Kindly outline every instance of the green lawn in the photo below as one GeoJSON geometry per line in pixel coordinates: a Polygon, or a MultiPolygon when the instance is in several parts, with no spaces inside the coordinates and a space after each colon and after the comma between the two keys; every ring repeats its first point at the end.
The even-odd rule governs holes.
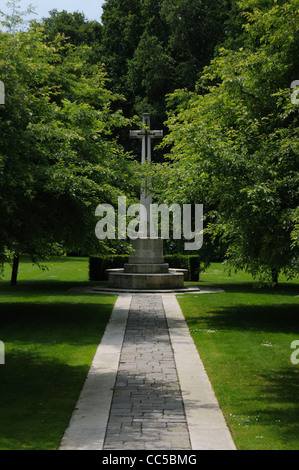
{"type": "MultiPolygon", "coordinates": [[[[85,294],[69,291],[69,288],[88,284],[88,260],[80,258],[59,258],[47,263],[49,271],[42,271],[26,259],[21,261],[17,287],[9,286],[10,270],[5,269],[5,277],[0,283],[0,339],[5,345],[5,365],[0,365],[0,450],[56,450],[66,428],[113,307],[116,296],[85,294]]],[[[226,293],[185,295],[178,297],[192,334],[234,438],[238,449],[299,449],[299,366],[291,363],[291,342],[299,339],[298,282],[286,282],[274,289],[257,289],[250,276],[240,273],[229,278],[224,272],[221,264],[213,264],[206,274],[202,274],[200,285],[222,287],[226,293]]]]}
{"type": "Polygon", "coordinates": [[[107,295],[82,294],[68,291],[72,287],[86,285],[88,281],[88,260],[80,258],[66,258],[53,260],[47,264],[49,271],[42,271],[28,260],[21,260],[17,287],[11,287],[9,283],[10,269],[6,266],[4,279],[0,283],[0,339],[5,345],[5,365],[0,365],[0,450],[56,450],[59,445],[88,372],[95,352],[110,316],[116,297],[107,295]]]}
{"type": "Polygon", "coordinates": [[[291,363],[291,343],[295,340],[299,340],[299,283],[282,281],[281,285],[274,289],[268,288],[259,289],[250,276],[244,273],[233,274],[230,278],[226,275],[221,264],[213,264],[206,273],[201,275],[201,286],[223,287],[225,293],[177,296],[201,357],[229,426],[238,449],[247,450],[263,449],[279,450],[288,449],[299,450],[299,366],[291,363]]]}

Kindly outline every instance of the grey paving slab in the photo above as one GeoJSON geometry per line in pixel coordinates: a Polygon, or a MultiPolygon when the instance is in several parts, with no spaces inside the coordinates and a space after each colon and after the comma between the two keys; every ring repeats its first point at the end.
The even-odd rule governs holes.
{"type": "Polygon", "coordinates": [[[127,325],[112,402],[103,450],[120,449],[124,450],[145,449],[187,449],[191,449],[188,429],[169,334],[161,295],[133,295],[128,318],[127,325]]]}
{"type": "Polygon", "coordinates": [[[95,356],[93,363],[73,414],[60,446],[60,450],[140,450],[233,450],[235,447],[210,383],[192,339],[175,295],[174,294],[145,294],[119,295],[104,336],[95,356]]]}

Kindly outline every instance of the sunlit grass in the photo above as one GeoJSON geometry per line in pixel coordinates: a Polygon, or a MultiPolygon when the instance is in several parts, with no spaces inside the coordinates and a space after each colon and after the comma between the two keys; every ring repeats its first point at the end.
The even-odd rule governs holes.
{"type": "MultiPolygon", "coordinates": [[[[5,345],[5,365],[0,365],[0,449],[21,449],[36,450],[57,449],[66,428],[113,307],[116,297],[107,295],[83,294],[69,289],[88,284],[88,260],[80,258],[58,258],[47,263],[48,270],[42,271],[26,259],[21,260],[17,287],[9,286],[10,268],[6,266],[4,279],[0,281],[0,339],[5,345]]],[[[265,288],[259,289],[250,276],[245,273],[234,274],[229,278],[220,263],[211,266],[207,273],[201,274],[200,285],[222,287],[225,293],[185,295],[178,297],[193,337],[227,421],[238,449],[299,449],[299,366],[291,363],[291,341],[299,340],[298,303],[298,282],[284,282],[275,289],[265,288]]]]}
{"type": "Polygon", "coordinates": [[[299,366],[291,363],[291,342],[299,339],[299,313],[298,282],[284,282],[276,288],[257,288],[257,284],[245,273],[237,273],[228,278],[221,264],[213,264],[207,272],[201,276],[201,286],[209,286],[222,287],[226,293],[189,295],[179,296],[179,301],[188,323],[190,330],[229,426],[238,449],[269,449],[273,450],[292,449],[299,450],[299,407],[298,403],[299,381],[299,366]]]}
{"type": "Polygon", "coordinates": [[[47,263],[49,270],[42,271],[26,259],[21,260],[17,286],[11,287],[9,283],[10,269],[6,266],[4,280],[0,281],[0,339],[5,345],[5,365],[0,365],[0,450],[53,450],[57,449],[68,423],[91,364],[94,354],[103,334],[115,301],[116,296],[86,294],[70,291],[71,287],[79,286],[88,284],[88,260],[77,258],[54,259],[47,263]]]}

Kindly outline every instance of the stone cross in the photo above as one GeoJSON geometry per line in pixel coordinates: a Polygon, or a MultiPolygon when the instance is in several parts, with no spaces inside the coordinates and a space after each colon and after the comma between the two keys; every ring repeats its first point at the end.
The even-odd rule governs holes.
{"type": "Polygon", "coordinates": [[[141,163],[145,163],[145,161],[151,162],[151,139],[158,138],[163,138],[163,131],[159,130],[150,130],[150,114],[144,112],[143,119],[144,129],[140,130],[130,131],[130,137],[133,138],[142,139],[142,148],[141,163]]]}
{"type": "MultiPolygon", "coordinates": [[[[157,138],[163,138],[163,130],[150,130],[150,113],[143,113],[143,121],[144,129],[138,130],[130,131],[130,137],[137,139],[142,139],[142,143],[141,162],[143,164],[146,162],[151,162],[151,140],[157,138]]],[[[149,228],[151,212],[150,207],[152,200],[151,194],[148,192],[146,183],[144,184],[141,189],[140,203],[146,208],[147,212],[148,231],[149,233],[149,228]]],[[[142,221],[142,214],[141,219],[142,221]]]]}

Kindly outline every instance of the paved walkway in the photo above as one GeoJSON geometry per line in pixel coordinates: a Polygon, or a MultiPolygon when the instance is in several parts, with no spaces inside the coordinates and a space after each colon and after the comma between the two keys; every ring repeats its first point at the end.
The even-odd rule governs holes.
{"type": "Polygon", "coordinates": [[[63,450],[233,450],[235,447],[221,411],[190,334],[175,295],[171,294],[136,294],[132,295],[120,295],[117,300],[104,336],[94,358],[93,363],[60,447],[63,450]]]}

